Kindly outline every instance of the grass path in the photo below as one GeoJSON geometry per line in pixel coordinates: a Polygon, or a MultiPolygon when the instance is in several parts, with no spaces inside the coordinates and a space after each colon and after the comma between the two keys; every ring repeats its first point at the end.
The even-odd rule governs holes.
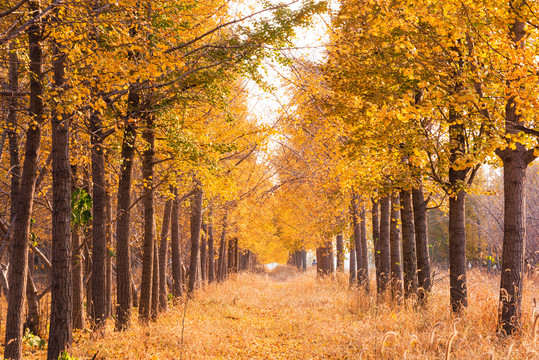
{"type": "MultiPolygon", "coordinates": [[[[314,271],[300,274],[282,267],[269,275],[241,274],[223,284],[209,286],[187,303],[183,342],[181,337],[184,306],[180,305],[163,314],[157,322],[145,327],[135,321],[132,329],[124,333],[115,333],[109,326],[103,339],[92,338],[88,333],[77,334],[73,352],[82,359],[90,359],[97,351],[102,359],[205,359],[359,359],[360,353],[363,359],[445,359],[448,342],[452,335],[454,319],[448,309],[447,284],[445,279],[438,281],[428,309],[415,309],[411,306],[377,305],[373,297],[348,290],[347,279],[316,281],[314,271]],[[438,323],[436,330],[432,335],[432,328],[438,323]]],[[[531,294],[539,295],[539,283],[529,281],[525,293],[525,327],[522,334],[511,340],[499,339],[494,333],[496,321],[496,278],[472,271],[469,283],[470,309],[454,326],[459,333],[453,337],[451,359],[488,359],[491,352],[497,359],[506,358],[512,343],[512,359],[539,358],[533,351],[539,351],[539,347],[534,347],[531,335],[531,294]]],[[[36,351],[32,355],[39,359],[41,351],[36,351]]]]}

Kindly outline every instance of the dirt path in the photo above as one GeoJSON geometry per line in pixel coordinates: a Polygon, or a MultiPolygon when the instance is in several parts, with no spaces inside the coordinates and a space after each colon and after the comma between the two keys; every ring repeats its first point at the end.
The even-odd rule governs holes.
{"type": "MultiPolygon", "coordinates": [[[[208,286],[184,306],[180,305],[163,314],[157,322],[143,328],[135,319],[132,329],[124,333],[114,333],[111,323],[103,339],[92,338],[87,332],[75,335],[74,355],[88,360],[99,350],[99,358],[110,359],[357,359],[388,359],[444,359],[448,341],[453,332],[453,319],[448,309],[447,285],[445,280],[438,282],[428,309],[403,308],[385,304],[377,305],[373,296],[349,290],[347,278],[343,275],[337,280],[317,281],[314,271],[301,274],[280,270],[270,275],[242,274],[222,284],[208,286]],[[431,329],[440,322],[433,334],[431,329]]],[[[456,326],[458,333],[452,344],[452,359],[477,359],[488,358],[488,353],[493,353],[498,358],[506,358],[512,341],[501,341],[495,336],[497,295],[496,290],[497,278],[473,272],[470,277],[470,310],[456,326]]],[[[512,351],[512,358],[524,359],[527,352],[539,349],[533,347],[529,320],[523,335],[516,341],[512,351]]],[[[531,294],[539,294],[539,284],[527,284],[524,302],[531,303],[531,294]]],[[[41,359],[43,352],[34,350],[26,358],[41,359]]],[[[531,306],[525,306],[525,319],[531,318],[531,306]]]]}

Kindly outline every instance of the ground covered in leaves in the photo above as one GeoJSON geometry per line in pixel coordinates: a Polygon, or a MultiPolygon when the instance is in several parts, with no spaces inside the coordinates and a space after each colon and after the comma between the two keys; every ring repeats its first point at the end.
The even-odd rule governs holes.
{"type": "MultiPolygon", "coordinates": [[[[98,352],[98,359],[402,359],[445,359],[449,350],[452,359],[507,359],[510,352],[512,359],[539,359],[539,340],[532,337],[533,297],[539,295],[539,279],[529,279],[526,283],[524,305],[524,329],[515,337],[506,339],[496,336],[498,276],[471,270],[469,278],[469,309],[457,320],[449,311],[447,276],[441,273],[436,278],[433,294],[426,308],[417,308],[409,302],[401,306],[385,303],[377,303],[373,293],[367,294],[349,288],[345,275],[332,279],[316,280],[314,269],[302,274],[285,266],[266,274],[239,274],[223,284],[213,284],[198,292],[193,299],[173,307],[155,322],[143,327],[134,319],[132,329],[122,333],[114,333],[112,321],[101,339],[88,332],[76,333],[72,354],[81,359],[90,359],[98,352]]],[[[44,351],[26,345],[25,350],[27,358],[42,359],[44,351]]]]}

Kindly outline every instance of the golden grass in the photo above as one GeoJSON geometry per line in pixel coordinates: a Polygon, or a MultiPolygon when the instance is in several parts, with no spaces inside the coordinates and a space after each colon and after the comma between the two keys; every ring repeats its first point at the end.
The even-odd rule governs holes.
{"type": "MultiPolygon", "coordinates": [[[[524,294],[524,325],[521,333],[511,338],[499,338],[495,333],[497,317],[498,277],[472,270],[469,275],[469,308],[457,321],[449,310],[447,277],[436,283],[427,308],[416,308],[409,303],[403,305],[377,304],[374,295],[349,290],[347,276],[339,275],[337,279],[316,280],[314,270],[301,274],[286,268],[280,268],[271,274],[239,274],[223,284],[213,284],[198,292],[193,299],[162,314],[157,322],[142,327],[135,319],[131,330],[121,333],[115,333],[109,323],[103,338],[95,338],[89,333],[77,333],[72,353],[82,359],[91,359],[96,352],[104,359],[395,359],[508,359],[539,359],[538,350],[532,331],[534,317],[532,299],[539,295],[539,281],[527,281],[524,294]],[[186,310],[183,344],[181,335],[184,310],[186,310]]],[[[25,347],[26,358],[43,359],[46,352],[25,347]]]]}

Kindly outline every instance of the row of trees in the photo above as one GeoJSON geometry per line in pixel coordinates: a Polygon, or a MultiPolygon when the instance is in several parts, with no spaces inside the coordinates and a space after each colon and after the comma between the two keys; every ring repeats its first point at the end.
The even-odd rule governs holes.
{"type": "Polygon", "coordinates": [[[325,4],[307,1],[292,9],[286,4],[267,5],[248,15],[232,10],[228,1],[206,3],[177,1],[149,2],[132,1],[83,3],[60,0],[45,2],[23,0],[15,4],[6,3],[0,15],[2,58],[2,155],[6,138],[10,156],[0,158],[8,182],[2,182],[2,255],[8,304],[4,359],[21,359],[25,298],[28,302],[28,328],[35,319],[39,325],[39,299],[51,290],[50,329],[48,335],[48,359],[55,359],[72,344],[72,328],[83,328],[86,311],[94,330],[100,332],[108,317],[115,316],[117,331],[129,328],[133,304],[138,305],[139,318],[146,323],[166,307],[167,281],[175,298],[181,297],[183,283],[190,294],[196,287],[199,279],[224,279],[226,273],[253,264],[254,256],[238,238],[242,224],[242,201],[257,201],[257,194],[267,190],[272,173],[256,159],[271,128],[259,124],[250,116],[245,76],[259,81],[258,67],[263,59],[274,55],[273,47],[286,46],[296,27],[307,23],[311,15],[323,9],[325,4]],[[35,284],[33,267],[35,253],[50,271],[51,284],[35,284]]]}
{"type": "MultiPolygon", "coordinates": [[[[439,208],[448,213],[448,241],[451,309],[457,313],[467,306],[466,255],[467,241],[466,200],[469,192],[477,192],[476,200],[489,195],[481,185],[496,182],[495,168],[503,168],[503,219],[497,218],[502,229],[499,331],[510,334],[520,328],[526,235],[526,177],[528,166],[539,156],[536,107],[537,101],[537,28],[533,22],[539,12],[537,4],[526,1],[463,2],[459,1],[436,2],[428,0],[419,2],[374,0],[370,1],[342,1],[329,26],[330,42],[325,59],[319,63],[297,59],[288,79],[293,99],[283,115],[282,155],[293,158],[293,169],[282,170],[280,176],[291,181],[299,177],[295,190],[319,205],[307,220],[289,227],[305,229],[313,220],[316,224],[309,237],[313,246],[327,247],[324,242],[344,230],[352,236],[352,279],[358,278],[353,269],[366,272],[363,250],[365,246],[364,231],[356,230],[366,222],[357,220],[365,210],[370,210],[375,263],[379,290],[391,289],[393,294],[412,293],[416,288],[428,291],[430,283],[428,244],[426,233],[426,208],[439,208]],[[479,186],[474,185],[479,173],[483,179],[479,186]],[[416,284],[414,269],[419,269],[416,284]]],[[[292,193],[286,197],[307,213],[307,204],[292,193]]],[[[527,263],[535,261],[537,253],[528,253],[527,263]]],[[[295,231],[294,237],[301,237],[300,231],[295,231]]]]}

